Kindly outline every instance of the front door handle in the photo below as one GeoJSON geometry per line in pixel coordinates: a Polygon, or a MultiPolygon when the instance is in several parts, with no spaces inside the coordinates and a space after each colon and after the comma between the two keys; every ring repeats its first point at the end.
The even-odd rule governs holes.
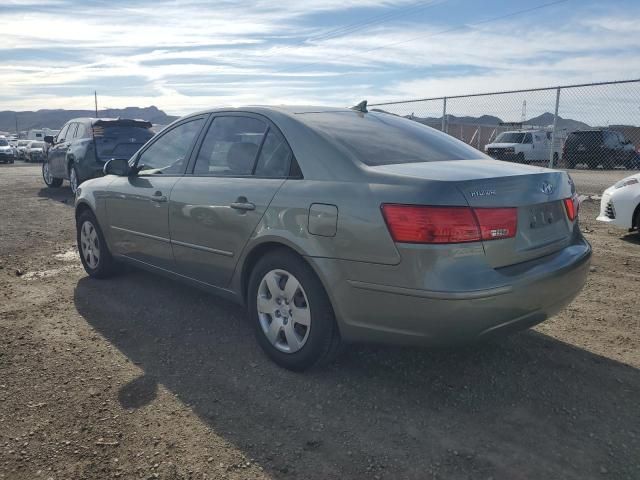
{"type": "Polygon", "coordinates": [[[163,193],[159,191],[156,191],[153,196],[150,197],[151,201],[157,202],[162,203],[160,202],[165,202],[167,201],[167,197],[161,194],[163,193]]]}
{"type": "Polygon", "coordinates": [[[254,203],[248,201],[246,197],[242,196],[237,198],[235,202],[231,203],[230,206],[231,208],[239,210],[248,211],[255,210],[256,207],[254,203]]]}

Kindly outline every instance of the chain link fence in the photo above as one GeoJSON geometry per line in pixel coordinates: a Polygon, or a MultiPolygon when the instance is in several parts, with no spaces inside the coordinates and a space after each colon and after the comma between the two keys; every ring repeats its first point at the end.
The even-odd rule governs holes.
{"type": "Polygon", "coordinates": [[[409,118],[452,135],[497,159],[559,168],[599,170],[640,170],[640,80],[631,80],[545,88],[432,98],[371,104],[370,108],[384,111],[409,118]]]}

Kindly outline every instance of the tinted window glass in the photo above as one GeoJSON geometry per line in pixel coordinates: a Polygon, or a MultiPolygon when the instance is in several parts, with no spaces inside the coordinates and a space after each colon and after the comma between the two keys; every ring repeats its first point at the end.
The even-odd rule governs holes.
{"type": "Polygon", "coordinates": [[[233,175],[251,175],[255,161],[266,127],[265,123],[255,118],[235,116],[215,118],[206,135],[199,152],[194,170],[194,174],[233,175]]]}
{"type": "Polygon", "coordinates": [[[283,136],[274,129],[270,129],[264,141],[257,163],[255,171],[256,176],[275,178],[279,178],[288,176],[290,167],[292,153],[283,136]]]}
{"type": "Polygon", "coordinates": [[[309,113],[297,115],[300,120],[331,139],[341,149],[365,164],[373,166],[377,165],[467,159],[477,159],[486,158],[481,152],[448,135],[414,121],[387,114],[374,112],[366,114],[338,111],[340,112],[309,113]]]}
{"type": "Polygon", "coordinates": [[[98,157],[103,158],[129,158],[141,148],[147,141],[153,137],[153,133],[148,127],[130,126],[106,125],[102,125],[93,127],[93,133],[98,157]]]}
{"type": "Polygon", "coordinates": [[[579,131],[577,132],[572,132],[568,137],[566,143],[570,145],[579,143],[586,144],[597,144],[603,142],[603,131],[579,131]]]}
{"type": "Polygon", "coordinates": [[[137,165],[142,168],[139,174],[176,174],[183,173],[188,154],[192,144],[196,136],[199,132],[202,126],[202,119],[196,119],[173,128],[165,133],[145,151],[141,155],[138,160],[137,165]]]}
{"type": "Polygon", "coordinates": [[[533,142],[532,137],[533,136],[529,133],[527,133],[524,138],[524,143],[527,144],[531,144],[533,142]]]}
{"type": "Polygon", "coordinates": [[[8,146],[9,144],[7,140],[5,139],[0,138],[0,146],[8,146]]]}

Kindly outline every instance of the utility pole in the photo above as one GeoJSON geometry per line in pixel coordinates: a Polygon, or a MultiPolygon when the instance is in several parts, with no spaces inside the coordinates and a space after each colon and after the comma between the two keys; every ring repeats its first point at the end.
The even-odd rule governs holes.
{"type": "Polygon", "coordinates": [[[98,118],[98,110],[97,95],[97,91],[94,90],[94,94],[95,110],[95,117],[98,118]]]}
{"type": "Polygon", "coordinates": [[[18,121],[18,114],[16,111],[15,116],[15,123],[16,135],[19,139],[18,121]]]}

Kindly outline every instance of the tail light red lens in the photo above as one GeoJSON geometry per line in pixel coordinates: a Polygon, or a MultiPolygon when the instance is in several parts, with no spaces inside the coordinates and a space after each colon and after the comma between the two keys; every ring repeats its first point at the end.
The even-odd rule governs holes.
{"type": "Polygon", "coordinates": [[[477,208],[473,210],[477,218],[481,234],[482,240],[491,240],[505,238],[511,238],[515,236],[517,228],[517,208],[477,208]]]}
{"type": "Polygon", "coordinates": [[[578,216],[579,210],[579,199],[575,194],[572,198],[567,198],[563,200],[567,214],[568,219],[573,222],[578,216]]]}
{"type": "Polygon", "coordinates": [[[475,209],[467,207],[445,207],[387,204],[383,204],[382,212],[394,242],[405,243],[418,243],[439,244],[472,242],[514,237],[516,233],[517,219],[517,208],[503,208],[491,209],[487,208],[475,209]]]}

